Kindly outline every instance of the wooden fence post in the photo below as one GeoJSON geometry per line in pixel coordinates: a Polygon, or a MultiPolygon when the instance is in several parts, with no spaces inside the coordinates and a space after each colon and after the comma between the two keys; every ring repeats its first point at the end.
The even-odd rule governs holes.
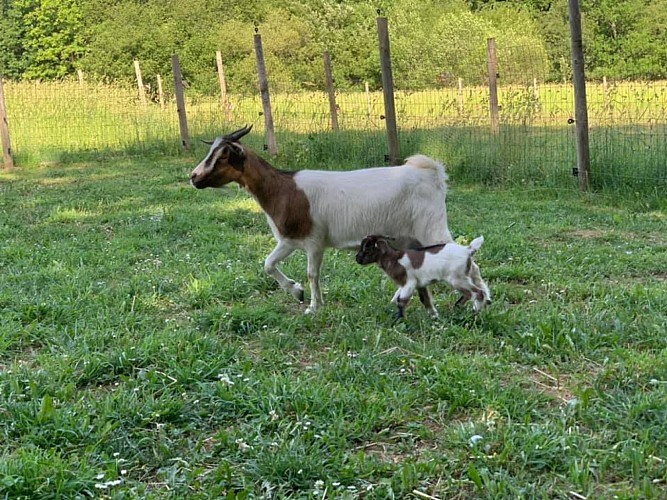
{"type": "Polygon", "coordinates": [[[81,86],[83,86],[85,82],[84,77],[83,71],[80,69],[78,69],[77,72],[78,81],[81,86]]]}
{"type": "Polygon", "coordinates": [[[579,182],[579,186],[582,191],[587,191],[589,186],[590,151],[589,146],[588,123],[587,103],[583,47],[582,39],[580,6],[578,0],[569,0],[569,7],[573,76],[575,99],[575,116],[577,151],[577,174],[579,182]]]}
{"type": "Polygon", "coordinates": [[[139,61],[135,59],[134,65],[137,82],[139,94],[139,99],[143,106],[146,106],[147,101],[146,100],[145,89],[143,83],[141,71],[139,61]]]}
{"type": "Polygon", "coordinates": [[[172,57],[172,66],[174,81],[178,115],[179,117],[179,125],[182,144],[185,150],[190,150],[190,143],[187,120],[185,105],[184,89],[182,80],[182,76],[179,58],[175,53],[172,57]]]}
{"type": "Polygon", "coordinates": [[[324,52],[323,57],[324,67],[325,71],[326,87],[328,95],[331,119],[331,124],[332,130],[337,131],[339,130],[337,113],[337,109],[331,63],[331,57],[329,52],[324,52]]]}
{"type": "Polygon", "coordinates": [[[458,111],[460,116],[464,115],[465,110],[464,105],[464,93],[463,78],[458,77],[458,111]]]}
{"type": "Polygon", "coordinates": [[[367,117],[370,121],[372,114],[372,104],[368,81],[367,83],[367,80],[365,83],[365,92],[367,100],[367,117]]]}
{"type": "Polygon", "coordinates": [[[378,37],[383,89],[385,114],[389,151],[388,160],[391,165],[396,165],[400,163],[400,148],[398,138],[394,93],[388,26],[388,22],[386,17],[377,17],[377,23],[378,37]]]}
{"type": "Polygon", "coordinates": [[[0,137],[2,145],[3,155],[3,169],[6,170],[13,168],[14,164],[10,138],[7,112],[4,93],[4,89],[2,77],[0,73],[0,137]]]}
{"type": "Polygon", "coordinates": [[[158,91],[158,97],[161,110],[162,109],[164,109],[165,105],[163,86],[162,78],[160,74],[156,74],[157,79],[158,91]]]}
{"type": "Polygon", "coordinates": [[[221,51],[216,51],[216,62],[218,74],[219,83],[221,94],[221,101],[224,112],[226,122],[228,123],[231,121],[231,117],[230,110],[231,112],[230,104],[228,99],[226,81],[225,77],[221,51]]]}
{"type": "Polygon", "coordinates": [[[256,54],[260,89],[261,96],[264,115],[267,143],[267,148],[270,155],[275,157],[278,153],[275,135],[268,81],[264,59],[261,37],[256,28],[254,36],[254,46],[256,54]]]}
{"type": "Polygon", "coordinates": [[[604,108],[606,112],[607,110],[608,112],[610,103],[609,98],[609,90],[607,78],[606,76],[603,76],[603,81],[604,101],[604,108]]]}
{"type": "Polygon", "coordinates": [[[493,134],[498,133],[499,127],[499,112],[498,103],[497,80],[497,64],[495,40],[492,38],[487,38],[487,58],[488,68],[489,90],[489,100],[490,112],[491,130],[493,134]]]}

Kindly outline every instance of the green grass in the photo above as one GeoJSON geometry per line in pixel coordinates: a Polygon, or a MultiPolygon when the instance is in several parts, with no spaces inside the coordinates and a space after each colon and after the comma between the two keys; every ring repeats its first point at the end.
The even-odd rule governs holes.
{"type": "MultiPolygon", "coordinates": [[[[568,498],[571,491],[590,498],[664,498],[667,476],[667,263],[666,206],[610,205],[606,198],[532,189],[498,190],[460,185],[454,174],[448,204],[454,236],[486,236],[477,260],[494,294],[494,304],[480,315],[452,307],[456,297],[443,286],[434,293],[442,319],[433,322],[415,300],[404,322],[393,325],[392,286],[377,268],[357,266],[350,253],[329,252],[322,272],[326,308],[312,317],[261,271],[273,243],[266,222],[254,202],[238,189],[195,191],[185,182],[196,159],[132,159],[25,169],[0,175],[0,498],[74,498],[84,496],[123,498],[415,498],[414,489],[439,498],[568,498]]],[[[306,282],[304,255],[295,255],[282,266],[289,275],[306,282]]]]}

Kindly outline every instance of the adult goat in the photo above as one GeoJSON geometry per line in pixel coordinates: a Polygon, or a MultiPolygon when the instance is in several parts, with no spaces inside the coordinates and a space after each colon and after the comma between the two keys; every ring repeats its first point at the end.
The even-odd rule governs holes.
{"type": "MultiPolygon", "coordinates": [[[[304,302],[304,287],[286,276],[276,266],[297,248],[307,253],[308,277],[311,289],[311,302],[305,313],[315,312],[322,304],[319,276],[325,248],[358,250],[363,238],[369,234],[386,234],[422,245],[451,242],[452,238],[448,228],[446,207],[447,177],[442,165],[423,155],[410,156],[402,166],[369,168],[351,171],[330,171],[312,170],[290,171],[279,170],[238,141],[251,131],[252,126],[247,126],[211,141],[208,154],[191,173],[191,184],[198,189],[210,187],[219,188],[235,181],[255,198],[265,213],[277,245],[265,260],[265,271],[279,282],[280,287],[304,302]]],[[[432,298],[427,288],[419,288],[419,297],[428,311],[433,311],[432,298]]]]}

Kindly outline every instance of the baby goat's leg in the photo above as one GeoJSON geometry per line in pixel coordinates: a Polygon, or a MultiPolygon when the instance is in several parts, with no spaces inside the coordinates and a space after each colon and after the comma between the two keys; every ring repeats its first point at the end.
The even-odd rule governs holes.
{"type": "Polygon", "coordinates": [[[427,287],[418,287],[417,290],[421,302],[432,317],[436,318],[438,317],[438,313],[433,304],[432,295],[430,291],[427,287]]]}
{"type": "Polygon", "coordinates": [[[310,305],[305,312],[306,314],[315,313],[319,307],[323,304],[323,300],[319,281],[320,271],[323,259],[324,249],[308,249],[307,256],[308,263],[307,265],[308,275],[311,291],[311,301],[310,305]]]}
{"type": "Polygon", "coordinates": [[[395,319],[399,320],[405,316],[405,309],[413,294],[415,290],[415,284],[406,284],[397,291],[398,296],[396,302],[398,307],[397,318],[395,319]]]}
{"type": "Polygon", "coordinates": [[[265,272],[276,280],[282,289],[290,293],[302,303],[305,299],[305,295],[303,286],[283,274],[276,266],[293,252],[296,248],[290,244],[284,241],[279,241],[277,245],[265,260],[265,272]]]}

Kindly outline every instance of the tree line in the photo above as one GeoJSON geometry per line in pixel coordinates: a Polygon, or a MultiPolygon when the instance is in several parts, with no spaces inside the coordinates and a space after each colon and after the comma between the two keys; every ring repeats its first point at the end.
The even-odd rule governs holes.
{"type": "MultiPolygon", "coordinates": [[[[132,60],[140,60],[147,82],[156,74],[169,74],[171,54],[179,54],[185,79],[193,92],[210,93],[216,90],[215,50],[221,50],[231,90],[248,90],[255,87],[256,69],[252,35],[257,31],[262,34],[266,61],[273,83],[291,88],[321,89],[323,85],[322,54],[326,50],[332,54],[334,75],[338,88],[354,88],[366,81],[378,88],[381,80],[375,22],[378,12],[389,19],[393,65],[398,87],[431,87],[451,84],[456,77],[478,78],[486,60],[486,39],[494,36],[498,47],[529,48],[529,54],[513,61],[515,74],[530,74],[550,81],[569,77],[570,63],[568,0],[419,0],[217,0],[0,0],[0,70],[6,78],[18,80],[69,78],[81,69],[88,77],[105,81],[131,80],[134,76],[132,60]]],[[[588,75],[593,78],[658,79],[667,77],[667,0],[581,0],[584,42],[588,75]]]]}

